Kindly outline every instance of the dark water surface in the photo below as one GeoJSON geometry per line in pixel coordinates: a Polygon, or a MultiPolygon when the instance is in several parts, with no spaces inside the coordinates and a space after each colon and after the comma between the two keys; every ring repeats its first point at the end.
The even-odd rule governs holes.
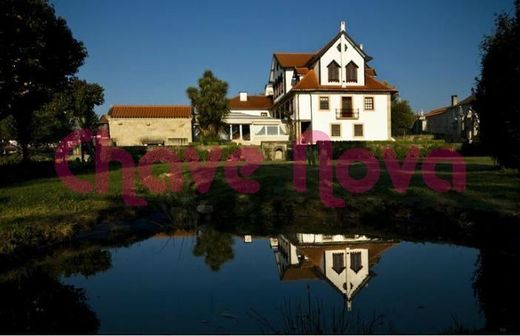
{"type": "Polygon", "coordinates": [[[84,289],[88,304],[99,320],[99,332],[106,333],[239,333],[309,331],[318,328],[331,331],[336,328],[354,332],[362,331],[416,333],[439,332],[452,328],[457,324],[473,330],[483,328],[484,322],[473,288],[473,283],[479,254],[478,250],[455,246],[374,240],[363,236],[351,236],[311,234],[280,235],[272,238],[251,237],[252,242],[248,243],[249,238],[222,234],[215,238],[217,246],[201,246],[213,242],[197,240],[196,236],[186,232],[172,236],[158,236],[124,248],[110,249],[112,268],[91,276],[75,275],[61,277],[61,283],[84,289]]]}

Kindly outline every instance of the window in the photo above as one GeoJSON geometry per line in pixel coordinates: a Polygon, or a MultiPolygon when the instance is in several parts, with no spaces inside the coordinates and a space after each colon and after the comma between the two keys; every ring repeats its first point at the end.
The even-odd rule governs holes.
{"type": "Polygon", "coordinates": [[[333,253],[332,258],[332,264],[333,264],[332,268],[335,272],[339,274],[345,269],[344,262],[344,253],[333,253]]]}
{"type": "Polygon", "coordinates": [[[320,110],[329,110],[329,97],[320,97],[319,100],[320,105],[319,106],[320,110]]]}
{"type": "Polygon", "coordinates": [[[339,82],[339,72],[340,68],[338,64],[334,61],[333,61],[327,66],[328,70],[328,76],[329,82],[339,82]]]}
{"type": "Polygon", "coordinates": [[[265,135],[266,131],[266,127],[265,126],[261,126],[261,127],[255,135],[265,135]]]}
{"type": "Polygon", "coordinates": [[[232,124],[231,127],[231,139],[234,140],[240,139],[240,125],[236,124],[232,124]]]}
{"type": "Polygon", "coordinates": [[[365,97],[364,100],[364,104],[365,110],[369,111],[373,111],[374,109],[374,98],[372,97],[365,97]]]}
{"type": "Polygon", "coordinates": [[[362,124],[355,124],[354,127],[354,136],[357,137],[363,137],[364,133],[363,126],[362,124]]]}
{"type": "Polygon", "coordinates": [[[350,255],[350,268],[356,273],[357,273],[362,269],[361,252],[351,252],[350,255]]]}
{"type": "Polygon", "coordinates": [[[250,125],[246,124],[243,124],[242,127],[242,139],[248,141],[251,139],[250,132],[250,125]]]}
{"type": "Polygon", "coordinates": [[[188,144],[188,139],[186,138],[167,138],[169,146],[170,145],[184,145],[188,144]]]}
{"type": "Polygon", "coordinates": [[[267,126],[267,135],[278,135],[278,126],[267,126]]]}
{"type": "Polygon", "coordinates": [[[282,135],[287,135],[287,133],[284,127],[285,126],[280,125],[279,128],[279,134],[282,135]]]}
{"type": "Polygon", "coordinates": [[[263,117],[267,117],[268,115],[268,113],[266,112],[261,112],[261,116],[263,117]]]}
{"type": "Polygon", "coordinates": [[[341,135],[341,125],[339,124],[332,124],[331,127],[331,136],[336,137],[340,137],[341,135]]]}
{"type": "Polygon", "coordinates": [[[262,136],[268,135],[269,136],[276,136],[280,134],[282,135],[286,135],[286,133],[282,126],[274,125],[259,125],[254,127],[258,129],[258,131],[256,131],[255,135],[262,136]]]}
{"type": "MultiPolygon", "coordinates": [[[[341,48],[341,44],[339,44],[336,46],[337,50],[341,52],[342,51],[341,48]]],[[[344,44],[344,51],[347,51],[348,47],[348,45],[346,44],[344,44]]]]}
{"type": "Polygon", "coordinates": [[[357,77],[358,67],[354,62],[350,62],[346,67],[346,78],[347,82],[357,82],[357,77]]]}

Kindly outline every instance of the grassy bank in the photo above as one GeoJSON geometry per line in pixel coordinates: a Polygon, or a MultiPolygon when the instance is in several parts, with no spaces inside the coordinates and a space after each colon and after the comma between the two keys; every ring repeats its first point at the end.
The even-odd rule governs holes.
{"type": "MultiPolygon", "coordinates": [[[[348,194],[336,181],[333,195],[346,200],[346,208],[331,209],[324,206],[320,199],[318,191],[318,167],[307,167],[307,193],[294,192],[292,163],[265,163],[250,177],[260,182],[261,188],[258,193],[249,195],[239,194],[229,187],[223,176],[222,168],[218,168],[216,176],[209,193],[200,195],[188,192],[180,195],[151,195],[139,187],[139,193],[150,201],[149,209],[161,208],[172,211],[171,221],[175,223],[177,214],[195,213],[197,205],[204,204],[209,205],[214,209],[210,215],[201,217],[217,227],[253,232],[264,232],[285,230],[316,231],[368,231],[380,233],[443,239],[475,239],[475,232],[481,235],[504,233],[519,223],[520,177],[516,171],[498,169],[489,157],[467,158],[467,189],[464,193],[450,192],[439,195],[425,186],[419,171],[414,175],[408,193],[399,194],[392,190],[389,177],[383,169],[380,179],[372,191],[359,195],[348,194]]],[[[10,253],[24,247],[36,247],[50,243],[69,240],[81,232],[87,232],[99,221],[105,222],[136,215],[136,208],[125,207],[120,195],[121,173],[120,169],[112,169],[110,191],[107,195],[92,194],[79,194],[69,190],[56,178],[38,178],[19,183],[5,184],[0,189],[0,253],[10,253]]],[[[359,165],[351,168],[351,175],[357,177],[364,176],[364,167],[359,165]]],[[[94,182],[94,171],[86,171],[77,176],[94,182]]],[[[440,166],[438,175],[447,179],[451,176],[448,168],[440,166]]],[[[158,165],[154,170],[160,174],[168,171],[166,165],[158,165]]],[[[504,239],[513,239],[515,235],[507,235],[504,239]]]]}
{"type": "MultiPolygon", "coordinates": [[[[31,248],[68,240],[77,233],[87,231],[95,224],[102,220],[109,220],[135,215],[134,209],[125,207],[120,197],[121,171],[115,168],[110,174],[111,184],[109,192],[104,195],[94,193],[88,194],[80,194],[70,190],[56,177],[35,178],[22,182],[11,183],[7,182],[0,189],[0,253],[7,253],[27,247],[31,248]]],[[[89,181],[94,181],[94,173],[92,169],[87,169],[87,171],[76,175],[80,178],[89,181]]]]}

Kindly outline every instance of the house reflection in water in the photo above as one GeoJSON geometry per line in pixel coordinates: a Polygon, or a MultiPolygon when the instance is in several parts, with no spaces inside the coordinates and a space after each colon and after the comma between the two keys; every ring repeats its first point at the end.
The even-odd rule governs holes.
{"type": "Polygon", "coordinates": [[[371,268],[378,262],[381,255],[397,243],[373,239],[359,235],[331,235],[298,233],[290,235],[279,235],[275,238],[270,238],[270,243],[273,250],[280,277],[283,281],[321,279],[327,282],[341,293],[345,298],[348,311],[352,309],[352,300],[359,291],[366,286],[372,275],[371,268]]]}

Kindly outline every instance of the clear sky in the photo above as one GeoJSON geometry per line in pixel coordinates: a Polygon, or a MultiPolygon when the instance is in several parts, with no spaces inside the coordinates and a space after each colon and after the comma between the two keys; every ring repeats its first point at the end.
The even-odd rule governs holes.
{"type": "Polygon", "coordinates": [[[189,104],[185,88],[195,84],[205,69],[211,69],[216,75],[229,83],[229,95],[234,96],[240,91],[260,93],[266,83],[272,55],[274,51],[309,52],[319,50],[338,32],[340,20],[346,20],[348,33],[359,43],[364,44],[365,51],[374,58],[370,63],[378,71],[378,77],[391,83],[399,89],[401,97],[410,101],[415,110],[427,110],[448,104],[452,94],[457,94],[462,98],[469,94],[480,68],[480,43],[483,37],[493,31],[495,14],[504,11],[512,13],[513,0],[366,0],[309,1],[233,0],[228,1],[110,0],[51,0],[58,14],[66,19],[75,37],[85,43],[90,55],[78,73],[81,78],[91,82],[97,82],[105,88],[105,104],[97,109],[98,114],[106,113],[111,104],[189,104]]]}

